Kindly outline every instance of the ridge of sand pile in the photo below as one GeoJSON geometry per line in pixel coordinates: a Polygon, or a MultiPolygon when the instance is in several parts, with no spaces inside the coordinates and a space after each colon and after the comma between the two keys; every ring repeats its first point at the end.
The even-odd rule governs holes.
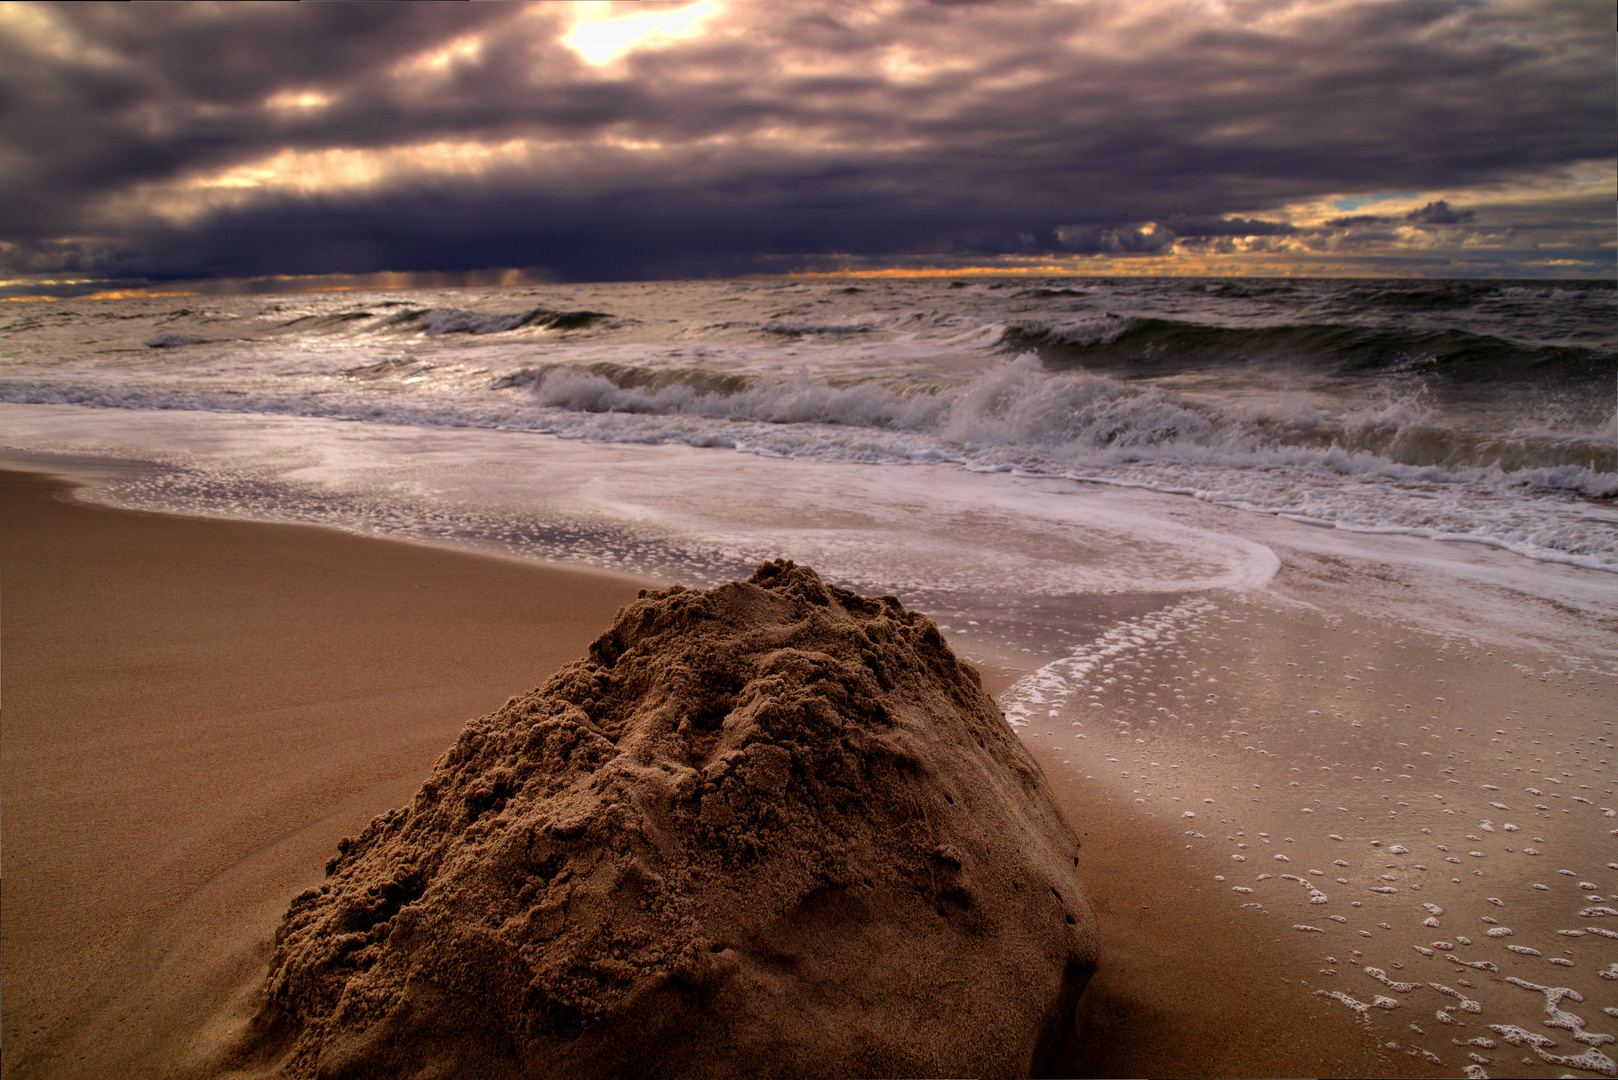
{"type": "Polygon", "coordinates": [[[342,841],[325,885],[296,897],[280,929],[259,1027],[293,1076],[567,1076],[690,1071],[708,1075],[1028,1074],[1070,1034],[1075,1002],[1096,963],[1095,921],[1076,872],[1078,840],[1060,818],[1040,773],[970,669],[953,657],[933,622],[887,597],[868,599],[822,583],[812,570],[782,561],[762,565],[748,583],[641,593],[581,660],[559,670],[546,685],[469,724],[409,805],[377,818],[358,839],[342,841]]]}

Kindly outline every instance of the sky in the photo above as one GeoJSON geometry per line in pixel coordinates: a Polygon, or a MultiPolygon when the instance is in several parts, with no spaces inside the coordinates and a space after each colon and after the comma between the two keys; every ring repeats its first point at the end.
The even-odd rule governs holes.
{"type": "Polygon", "coordinates": [[[697,2],[688,3],[0,5],[0,295],[58,295],[186,281],[427,283],[630,280],[789,273],[1251,274],[1613,277],[1618,193],[1618,44],[1612,0],[1112,0],[697,2]]]}

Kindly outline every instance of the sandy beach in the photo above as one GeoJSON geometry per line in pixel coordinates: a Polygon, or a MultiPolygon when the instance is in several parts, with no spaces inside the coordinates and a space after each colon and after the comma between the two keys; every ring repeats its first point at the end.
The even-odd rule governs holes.
{"type": "Polygon", "coordinates": [[[0,1080],[574,1080],[613,1076],[1456,1076],[1618,1078],[1618,176],[1609,9],[1579,0],[969,2],[88,5],[0,2],[7,135],[0,145],[0,980],[0,1080]]]}
{"type": "MultiPolygon", "coordinates": [[[[622,577],[350,536],[336,531],[106,510],[63,499],[67,485],[39,475],[6,473],[3,563],[5,663],[4,852],[5,1075],[15,1077],[202,1075],[253,1009],[276,925],[291,897],[319,880],[338,840],[409,797],[463,723],[534,685],[583,650],[640,583],[622,577]]],[[[1300,992],[1296,981],[1319,965],[1288,929],[1228,904],[1208,876],[1187,869],[1178,824],[1115,805],[1110,791],[1076,781],[1036,739],[1064,813],[1084,840],[1083,876],[1100,920],[1104,961],[1080,1002],[1082,1041],[1064,1072],[1074,1075],[1439,1075],[1444,1071],[1384,1046],[1337,1002],[1300,992]]],[[[987,688],[1002,691],[1011,673],[984,667],[987,688]]]]}

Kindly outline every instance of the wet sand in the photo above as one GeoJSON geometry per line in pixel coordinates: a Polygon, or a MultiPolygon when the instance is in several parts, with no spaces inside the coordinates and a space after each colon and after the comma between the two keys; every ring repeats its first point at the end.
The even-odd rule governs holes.
{"type": "MultiPolygon", "coordinates": [[[[1,482],[0,593],[4,597],[3,934],[5,1077],[206,1075],[211,1054],[248,1015],[269,956],[270,936],[292,895],[318,882],[340,836],[356,834],[373,815],[406,801],[465,721],[532,687],[587,646],[641,583],[619,577],[357,537],[313,528],[193,519],[98,508],[61,499],[62,483],[9,472],[1,482]]],[[[1064,1072],[1073,1075],[1441,1075],[1457,1072],[1408,1056],[1334,1000],[1304,992],[1298,972],[1317,969],[1317,942],[1228,902],[1177,821],[1119,801],[1118,787],[1086,783],[1061,745],[1034,740],[1066,815],[1085,841],[1083,875],[1101,923],[1103,963],[1081,1001],[1081,1036],[1064,1072]]]]}
{"type": "MultiPolygon", "coordinates": [[[[1609,650],[1588,635],[1614,632],[1603,575],[1569,576],[1590,598],[1580,610],[1509,589],[1504,575],[1478,586],[1430,575],[1346,564],[1277,545],[1284,569],[1270,587],[1242,595],[1205,595],[1121,628],[1065,662],[1073,694],[1029,709],[1023,739],[1035,748],[1055,786],[1128,815],[1115,837],[1155,827],[1193,882],[1191,905],[1226,919],[1230,934],[1270,949],[1273,978],[1286,978],[1296,994],[1356,1016],[1382,1048],[1450,1074],[1533,1077],[1550,1068],[1580,1070],[1563,1075],[1618,1076],[1612,1053],[1618,1026],[1618,730],[1618,691],[1609,650]],[[1396,602],[1468,616],[1417,624],[1396,615],[1396,602]]],[[[1177,908],[1171,888],[1158,887],[1165,908],[1177,908]]],[[[1229,972],[1232,988],[1251,976],[1229,972]]]]}

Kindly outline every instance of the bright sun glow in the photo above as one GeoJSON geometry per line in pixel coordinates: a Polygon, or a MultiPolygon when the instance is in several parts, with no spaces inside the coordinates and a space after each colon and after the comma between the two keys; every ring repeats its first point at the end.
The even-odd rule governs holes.
{"type": "Polygon", "coordinates": [[[614,6],[608,3],[578,4],[584,12],[580,20],[561,40],[591,65],[600,66],[608,64],[635,49],[698,33],[705,22],[718,12],[719,4],[710,0],[677,6],[659,6],[640,14],[617,18],[608,17],[614,6]]]}
{"type": "Polygon", "coordinates": [[[266,107],[279,112],[291,112],[310,111],[325,108],[331,104],[331,97],[316,91],[282,91],[265,100],[266,107]]]}

